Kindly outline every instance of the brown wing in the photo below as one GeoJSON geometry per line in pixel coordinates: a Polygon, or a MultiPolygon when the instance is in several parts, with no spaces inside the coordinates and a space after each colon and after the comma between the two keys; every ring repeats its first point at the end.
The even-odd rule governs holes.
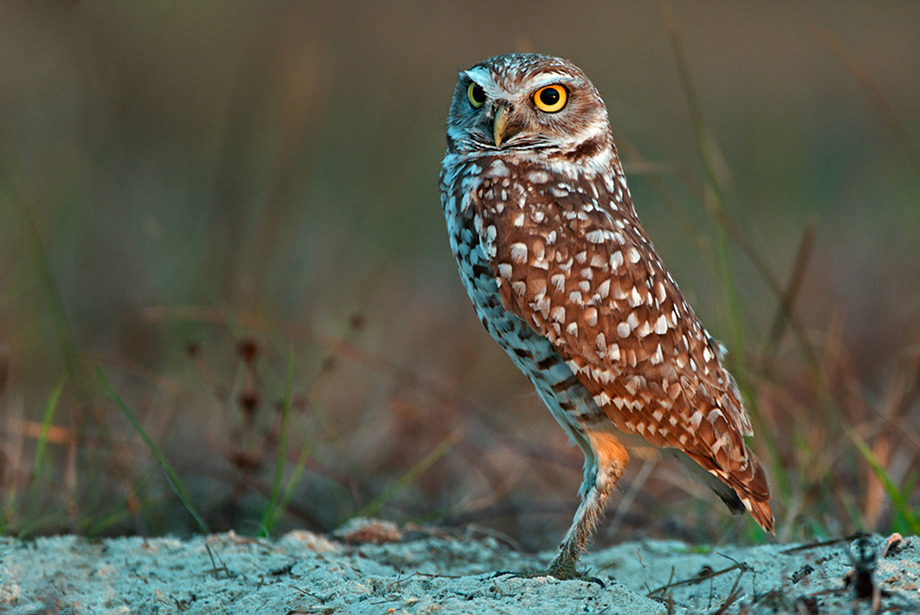
{"type": "Polygon", "coordinates": [[[640,435],[654,446],[678,448],[734,489],[764,529],[772,529],[772,517],[765,503],[770,495],[762,468],[741,437],[752,430],[734,381],[719,363],[720,348],[706,333],[664,267],[636,217],[623,182],[586,181],[576,187],[540,170],[529,178],[548,180],[511,190],[504,200],[482,192],[474,199],[475,223],[483,248],[495,274],[504,306],[551,340],[599,406],[619,430],[640,435]]]}

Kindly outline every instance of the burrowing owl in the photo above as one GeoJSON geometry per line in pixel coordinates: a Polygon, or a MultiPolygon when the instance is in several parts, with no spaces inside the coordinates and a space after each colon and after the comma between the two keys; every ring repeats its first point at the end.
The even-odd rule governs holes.
{"type": "Polygon", "coordinates": [[[639,455],[670,451],[701,477],[734,512],[748,511],[766,532],[774,529],[764,468],[742,439],[753,432],[736,384],[720,362],[724,349],[704,329],[660,260],[636,214],[614,144],[603,100],[582,71],[567,60],[542,55],[514,54],[494,57],[461,72],[448,115],[447,148],[440,178],[441,199],[452,247],[463,283],[483,325],[532,382],[545,405],[585,456],[582,502],[548,572],[561,579],[576,576],[576,564],[612,490],[629,460],[628,449],[639,455]]]}

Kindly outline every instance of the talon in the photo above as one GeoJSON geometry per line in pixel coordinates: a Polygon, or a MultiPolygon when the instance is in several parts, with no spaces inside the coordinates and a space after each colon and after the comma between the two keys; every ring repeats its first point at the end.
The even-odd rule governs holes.
{"type": "Polygon", "coordinates": [[[602,589],[606,589],[606,584],[599,578],[586,573],[578,572],[575,568],[573,563],[565,563],[557,564],[554,562],[547,571],[548,575],[561,580],[579,580],[591,583],[597,583],[602,589]]]}
{"type": "Polygon", "coordinates": [[[591,577],[585,577],[584,580],[590,582],[597,583],[601,588],[602,589],[606,589],[606,585],[605,584],[602,580],[597,577],[589,576],[591,577]]]}
{"type": "Polygon", "coordinates": [[[580,576],[575,567],[575,561],[568,559],[563,560],[557,559],[548,567],[547,574],[561,580],[568,580],[578,578],[580,576]]]}
{"type": "Polygon", "coordinates": [[[533,572],[515,571],[498,571],[493,574],[489,579],[494,579],[503,576],[509,576],[513,578],[529,578],[533,576],[542,576],[542,573],[533,572]]]}
{"type": "Polygon", "coordinates": [[[505,576],[516,578],[528,579],[549,576],[556,576],[546,572],[536,571],[528,571],[524,572],[516,571],[499,571],[490,576],[489,579],[494,579],[498,577],[505,576]]]}

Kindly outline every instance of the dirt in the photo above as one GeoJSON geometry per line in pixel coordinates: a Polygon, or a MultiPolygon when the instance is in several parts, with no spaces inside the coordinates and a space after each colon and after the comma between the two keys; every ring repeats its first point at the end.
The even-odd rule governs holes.
{"type": "Polygon", "coordinates": [[[401,530],[385,522],[359,521],[328,537],[301,530],[276,539],[255,539],[229,533],[183,539],[135,537],[93,540],[69,535],[22,541],[0,537],[0,612],[22,614],[152,614],[247,613],[251,614],[388,613],[595,613],[639,615],[663,613],[920,613],[920,537],[871,536],[816,545],[702,546],[673,541],[638,541],[587,553],[582,562],[590,578],[562,581],[534,573],[547,564],[553,553],[524,554],[477,530],[449,532],[420,528],[401,530]]]}

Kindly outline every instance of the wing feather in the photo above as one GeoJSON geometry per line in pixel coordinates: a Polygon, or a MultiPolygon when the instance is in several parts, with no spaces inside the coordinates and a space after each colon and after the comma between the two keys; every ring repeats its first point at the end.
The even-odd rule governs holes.
{"type": "Polygon", "coordinates": [[[770,497],[762,468],[741,437],[751,434],[751,425],[734,381],[720,363],[721,347],[705,331],[661,262],[636,215],[623,183],[600,178],[575,187],[559,175],[542,173],[546,182],[512,185],[501,200],[478,192],[472,200],[479,240],[498,284],[503,306],[550,340],[617,429],[642,436],[654,446],[678,448],[738,492],[742,500],[764,501],[770,497]]]}

